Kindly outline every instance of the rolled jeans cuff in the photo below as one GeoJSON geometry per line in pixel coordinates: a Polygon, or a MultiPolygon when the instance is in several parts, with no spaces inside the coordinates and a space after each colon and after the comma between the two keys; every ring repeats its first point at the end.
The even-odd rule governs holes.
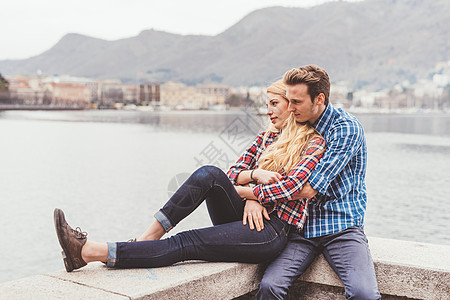
{"type": "Polygon", "coordinates": [[[106,263],[107,267],[111,267],[111,268],[115,267],[116,262],[117,250],[117,243],[113,242],[107,242],[108,248],[108,259],[106,263]]]}
{"type": "Polygon", "coordinates": [[[154,216],[159,223],[161,224],[165,231],[165,232],[169,232],[173,227],[173,226],[167,217],[159,210],[154,216]]]}

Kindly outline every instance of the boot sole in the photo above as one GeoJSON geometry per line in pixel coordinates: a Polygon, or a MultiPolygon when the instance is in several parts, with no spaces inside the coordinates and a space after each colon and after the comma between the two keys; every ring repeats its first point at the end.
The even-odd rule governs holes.
{"type": "Polygon", "coordinates": [[[67,256],[68,251],[63,241],[62,236],[62,231],[61,227],[62,222],[62,218],[65,220],[63,212],[59,209],[55,209],[54,212],[54,223],[56,232],[58,239],[60,245],[63,250],[62,252],[62,256],[64,263],[65,268],[67,272],[71,272],[74,270],[72,261],[71,260],[69,256],[67,256]]]}

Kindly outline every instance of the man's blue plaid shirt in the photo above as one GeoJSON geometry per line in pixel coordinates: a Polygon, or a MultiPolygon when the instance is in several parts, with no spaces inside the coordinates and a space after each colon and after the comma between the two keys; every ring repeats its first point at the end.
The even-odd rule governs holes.
{"type": "Polygon", "coordinates": [[[311,203],[309,207],[309,214],[304,228],[305,238],[311,238],[336,233],[354,225],[363,226],[364,216],[366,209],[367,197],[365,179],[367,160],[367,146],[362,126],[355,117],[341,109],[337,109],[329,103],[325,110],[313,126],[325,138],[327,150],[308,180],[312,187],[318,191],[315,203],[311,203]]]}

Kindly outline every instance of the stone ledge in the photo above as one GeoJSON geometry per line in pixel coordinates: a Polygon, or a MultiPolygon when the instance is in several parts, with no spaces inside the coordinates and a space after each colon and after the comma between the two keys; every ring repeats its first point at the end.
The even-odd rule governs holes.
{"type": "MultiPolygon", "coordinates": [[[[91,264],[84,268],[70,273],[63,271],[30,277],[0,284],[0,295],[6,299],[128,299],[232,299],[246,294],[256,289],[263,272],[263,267],[258,265],[235,263],[211,263],[196,261],[192,261],[162,268],[114,270],[105,268],[102,264],[91,264]]],[[[375,264],[380,291],[384,295],[384,299],[398,299],[406,297],[413,299],[450,299],[450,246],[419,243],[377,238],[369,238],[370,248],[375,264]]],[[[329,299],[344,299],[342,285],[339,279],[321,255],[300,278],[292,291],[302,292],[301,299],[315,299],[305,295],[317,295],[321,292],[336,293],[329,299]]],[[[291,294],[290,299],[300,299],[298,295],[291,294]]]]}
{"type": "Polygon", "coordinates": [[[73,281],[67,281],[45,275],[38,275],[0,284],[0,299],[30,300],[31,299],[107,299],[120,300],[131,299],[125,295],[121,295],[79,284],[73,281]]]}

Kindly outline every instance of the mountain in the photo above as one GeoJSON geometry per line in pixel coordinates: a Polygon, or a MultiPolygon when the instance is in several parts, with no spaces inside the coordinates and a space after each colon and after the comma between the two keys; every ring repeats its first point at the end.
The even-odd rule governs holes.
{"type": "Polygon", "coordinates": [[[147,29],[137,36],[113,41],[107,41],[77,34],[67,34],[52,48],[37,56],[22,60],[0,60],[0,73],[6,74],[21,73],[34,73],[39,69],[46,74],[65,74],[98,78],[120,78],[127,82],[153,80],[160,81],[175,80],[193,84],[206,81],[218,82],[234,86],[259,84],[265,85],[281,77],[285,70],[307,64],[316,64],[325,68],[333,81],[346,80],[350,86],[374,88],[390,87],[405,80],[412,82],[428,76],[437,62],[450,60],[450,20],[448,16],[450,2],[446,0],[368,0],[360,2],[331,2],[310,8],[296,8],[274,7],[256,10],[222,33],[215,36],[180,35],[147,29]]]}

